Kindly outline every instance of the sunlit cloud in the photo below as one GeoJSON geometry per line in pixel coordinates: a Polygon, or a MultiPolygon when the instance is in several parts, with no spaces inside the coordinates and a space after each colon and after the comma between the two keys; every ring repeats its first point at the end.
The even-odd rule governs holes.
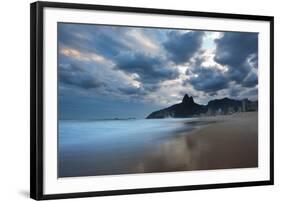
{"type": "Polygon", "coordinates": [[[95,53],[83,53],[78,50],[74,49],[75,48],[71,48],[62,47],[59,52],[68,57],[72,57],[78,60],[85,61],[90,61],[102,63],[108,62],[109,61],[102,56],[95,53]]]}
{"type": "Polygon", "coordinates": [[[127,36],[131,37],[138,46],[138,49],[141,49],[142,46],[142,49],[150,53],[154,53],[160,49],[160,47],[152,40],[147,36],[138,30],[134,29],[128,32],[127,31],[127,36]]]}

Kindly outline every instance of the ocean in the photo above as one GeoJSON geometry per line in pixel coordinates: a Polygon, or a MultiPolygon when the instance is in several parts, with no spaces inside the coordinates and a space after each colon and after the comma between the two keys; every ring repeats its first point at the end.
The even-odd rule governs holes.
{"type": "Polygon", "coordinates": [[[196,120],[196,118],[191,118],[177,119],[170,118],[166,119],[141,119],[119,120],[59,120],[58,150],[58,164],[59,168],[58,177],[67,177],[90,176],[103,175],[126,174],[142,172],[138,167],[144,160],[146,156],[153,152],[154,148],[161,143],[182,133],[193,129],[192,124],[188,124],[188,122],[196,120]]]}

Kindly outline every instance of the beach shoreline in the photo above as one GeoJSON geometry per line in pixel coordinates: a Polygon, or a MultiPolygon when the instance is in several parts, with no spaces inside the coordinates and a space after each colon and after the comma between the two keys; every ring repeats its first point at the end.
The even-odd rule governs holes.
{"type": "Polygon", "coordinates": [[[179,134],[174,138],[165,141],[154,149],[154,152],[149,152],[144,159],[135,169],[139,172],[160,172],[179,171],[202,170],[222,169],[241,168],[251,168],[258,167],[258,112],[247,112],[243,113],[237,113],[232,115],[205,117],[198,118],[197,121],[186,123],[197,125],[194,130],[179,134]]]}
{"type": "MultiPolygon", "coordinates": [[[[203,117],[197,117],[186,121],[182,123],[183,129],[172,132],[170,135],[146,133],[148,134],[136,134],[125,136],[121,134],[118,136],[93,136],[90,132],[84,141],[77,145],[75,129],[73,136],[67,133],[67,138],[72,137],[74,141],[70,141],[71,145],[66,147],[60,147],[68,150],[60,150],[60,172],[59,177],[73,177],[90,176],[111,175],[130,174],[153,173],[184,171],[207,170],[241,168],[253,168],[258,167],[258,112],[245,112],[226,115],[203,117]],[[100,144],[94,141],[99,141],[99,138],[105,138],[100,144]],[[96,137],[93,142],[89,142],[92,137],[96,137]],[[103,144],[103,148],[97,146],[103,144]],[[94,147],[93,143],[97,144],[94,147]]],[[[178,121],[175,119],[167,122],[176,129],[178,121]]]]}

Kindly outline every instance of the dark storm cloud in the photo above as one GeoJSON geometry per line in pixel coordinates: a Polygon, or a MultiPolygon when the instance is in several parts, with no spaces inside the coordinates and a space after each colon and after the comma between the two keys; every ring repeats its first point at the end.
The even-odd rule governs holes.
{"type": "Polygon", "coordinates": [[[232,88],[229,90],[229,94],[231,97],[235,97],[239,96],[240,92],[241,94],[241,88],[232,88]]]}
{"type": "MultiPolygon", "coordinates": [[[[179,74],[178,70],[168,65],[169,61],[166,60],[164,55],[159,52],[159,56],[153,56],[146,54],[144,49],[138,45],[139,42],[133,41],[140,35],[132,35],[135,33],[149,33],[155,41],[160,40],[156,37],[162,38],[165,33],[158,30],[150,29],[143,29],[120,27],[79,24],[66,24],[68,23],[59,25],[59,41],[62,47],[64,46],[72,48],[81,52],[92,52],[100,55],[108,59],[114,63],[116,69],[120,70],[125,73],[130,75],[131,74],[137,73],[139,77],[135,79],[142,83],[143,90],[135,89],[129,86],[128,88],[124,87],[120,90],[119,90],[125,94],[144,93],[143,91],[150,92],[157,89],[159,87],[158,83],[165,80],[176,78],[179,74]],[[135,49],[131,50],[133,46],[135,49]]],[[[79,73],[78,77],[84,75],[83,83],[79,82],[74,78],[69,79],[72,75],[67,74],[67,80],[65,81],[74,85],[76,84],[81,87],[85,86],[96,86],[90,82],[90,78],[85,74],[79,73]]],[[[71,65],[73,59],[61,55],[60,60],[71,65]]]]}
{"type": "Polygon", "coordinates": [[[203,91],[207,93],[213,93],[219,90],[224,89],[229,87],[229,81],[227,77],[224,76],[222,72],[214,68],[210,68],[198,67],[190,71],[191,70],[186,71],[187,75],[190,74],[196,74],[197,76],[198,77],[193,77],[189,80],[188,81],[196,90],[203,91]]]}
{"type": "MultiPolygon", "coordinates": [[[[60,94],[63,98],[64,93],[79,98],[85,96],[102,98],[108,102],[108,106],[122,100],[125,104],[121,109],[116,103],[116,108],[123,113],[128,112],[127,108],[134,105],[127,103],[139,103],[144,102],[149,103],[146,107],[154,103],[160,106],[160,101],[167,100],[172,104],[177,102],[176,95],[180,101],[182,96],[178,91],[185,89],[183,94],[187,93],[197,95],[199,100],[206,102],[214,96],[250,96],[255,97],[256,91],[251,90],[257,88],[257,69],[258,64],[257,43],[257,34],[245,33],[223,33],[221,38],[214,40],[217,35],[202,31],[192,31],[146,28],[76,24],[69,24],[65,23],[58,26],[59,59],[60,94]],[[185,65],[189,68],[183,76],[185,65]],[[171,99],[167,94],[174,95],[171,99]]],[[[107,108],[102,100],[99,104],[100,108],[107,108]]],[[[69,113],[73,113],[69,107],[69,113]]]]}
{"type": "Polygon", "coordinates": [[[168,53],[170,58],[174,63],[178,64],[187,62],[200,48],[202,44],[202,39],[204,35],[204,32],[197,31],[193,31],[185,33],[181,33],[177,31],[170,31],[168,35],[168,40],[163,44],[168,53]]]}
{"type": "Polygon", "coordinates": [[[73,64],[70,64],[66,65],[60,65],[59,68],[59,79],[62,84],[75,86],[84,89],[89,89],[101,87],[103,84],[103,83],[99,81],[87,72],[82,70],[80,67],[73,64]]]}
{"type": "Polygon", "coordinates": [[[249,73],[249,75],[244,79],[242,83],[241,83],[243,87],[254,87],[256,86],[258,82],[258,78],[256,74],[257,73],[249,73]]]}
{"type": "Polygon", "coordinates": [[[244,90],[241,88],[250,88],[255,87],[258,83],[257,73],[253,69],[257,68],[258,64],[258,35],[254,33],[247,33],[227,32],[220,38],[215,40],[216,47],[215,52],[214,61],[219,64],[224,65],[228,70],[223,72],[215,65],[207,67],[203,67],[203,64],[206,59],[203,52],[198,51],[196,56],[191,64],[191,67],[187,69],[186,74],[191,77],[185,82],[191,84],[195,90],[202,91],[211,95],[221,90],[226,89],[224,90],[230,89],[228,92],[230,96],[234,96],[239,94],[239,90],[240,91],[244,90]],[[234,84],[237,85],[235,90],[230,90],[234,84]]]}
{"type": "Polygon", "coordinates": [[[138,88],[133,86],[128,86],[124,87],[120,87],[119,90],[121,92],[124,94],[128,95],[141,94],[145,94],[145,93],[142,88],[138,88]]]}
{"type": "MultiPolygon", "coordinates": [[[[122,31],[114,27],[106,26],[99,26],[83,24],[70,24],[64,23],[59,26],[58,38],[60,43],[82,51],[93,52],[100,54],[106,57],[112,57],[118,54],[122,48],[123,51],[129,48],[123,43],[119,40],[122,38],[122,31]]],[[[127,31],[124,28],[123,31],[127,31]]]]}
{"type": "Polygon", "coordinates": [[[229,65],[234,67],[236,66],[240,67],[239,66],[244,63],[247,57],[252,54],[257,54],[258,48],[258,34],[254,33],[243,33],[231,32],[228,32],[224,33],[223,37],[215,40],[215,42],[217,46],[215,60],[219,63],[226,65],[229,65]]]}
{"type": "Polygon", "coordinates": [[[140,53],[127,52],[125,53],[119,54],[118,56],[113,59],[116,63],[116,68],[117,68],[123,71],[131,73],[136,73],[138,74],[140,78],[138,79],[142,82],[149,83],[156,83],[160,81],[166,80],[173,79],[177,78],[179,74],[178,70],[172,68],[167,65],[168,61],[164,61],[159,57],[154,57],[140,53]]]}
{"type": "Polygon", "coordinates": [[[213,59],[218,63],[223,65],[227,65],[228,69],[228,75],[229,79],[236,81],[237,83],[241,83],[248,75],[253,66],[257,69],[258,53],[258,33],[245,33],[229,32],[225,32],[223,37],[215,40],[216,46],[215,58],[213,59]]]}
{"type": "Polygon", "coordinates": [[[123,95],[127,95],[132,97],[137,98],[143,99],[143,96],[147,95],[154,92],[158,89],[159,89],[160,85],[156,83],[157,84],[151,84],[145,83],[144,85],[143,83],[141,87],[131,86],[123,86],[118,88],[119,92],[123,95]]]}

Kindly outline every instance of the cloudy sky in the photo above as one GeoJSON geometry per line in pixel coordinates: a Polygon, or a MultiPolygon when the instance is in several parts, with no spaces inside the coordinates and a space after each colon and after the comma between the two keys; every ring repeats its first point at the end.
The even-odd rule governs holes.
{"type": "Polygon", "coordinates": [[[61,119],[122,118],[130,117],[143,118],[153,111],[180,102],[186,93],[194,97],[195,102],[202,104],[207,104],[209,100],[227,97],[238,99],[248,98],[257,101],[258,93],[258,34],[254,33],[201,31],[172,29],[146,28],[63,23],[58,24],[58,52],[59,92],[59,110],[61,119]]]}

